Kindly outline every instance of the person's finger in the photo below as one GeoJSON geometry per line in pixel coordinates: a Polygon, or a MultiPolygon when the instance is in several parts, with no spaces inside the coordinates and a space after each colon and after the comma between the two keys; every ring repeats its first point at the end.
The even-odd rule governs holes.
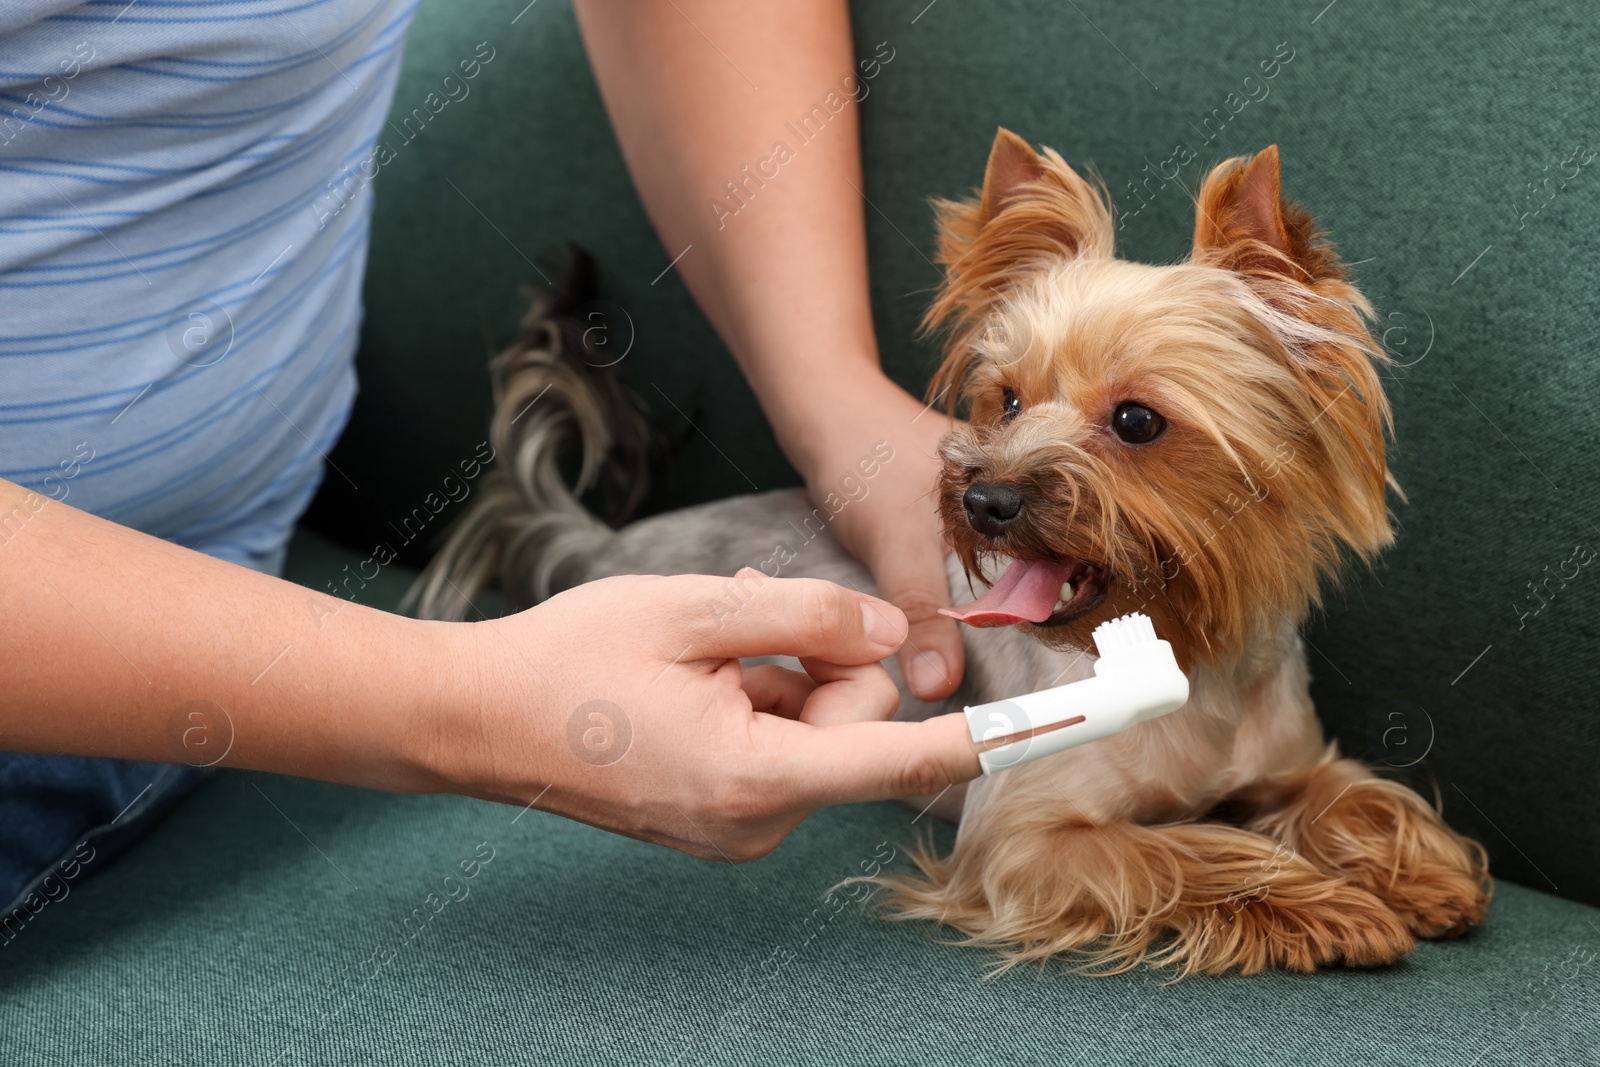
{"type": "Polygon", "coordinates": [[[801,721],[814,726],[831,726],[854,722],[882,721],[892,716],[899,703],[899,692],[893,681],[880,664],[842,665],[810,657],[800,660],[806,672],[818,685],[805,701],[801,721]]]}
{"type": "Polygon", "coordinates": [[[712,618],[692,616],[685,631],[685,659],[729,658],[768,655],[819,657],[840,664],[875,663],[896,651],[908,628],[903,614],[891,604],[819,579],[774,579],[748,567],[735,574],[733,581],[741,596],[738,606],[712,618]]]}
{"type": "Polygon", "coordinates": [[[814,806],[888,799],[917,795],[936,796],[952,785],[976,778],[982,771],[964,714],[953,713],[918,722],[858,722],[823,728],[808,728],[804,724],[776,723],[785,728],[778,736],[789,774],[794,776],[792,788],[814,806]]]}
{"type": "Polygon", "coordinates": [[[810,698],[819,685],[807,675],[773,664],[766,664],[743,669],[742,685],[751,702],[753,710],[792,719],[800,718],[810,698]]]}
{"type": "Polygon", "coordinates": [[[901,609],[911,626],[899,653],[900,667],[910,689],[920,700],[931,701],[947,697],[959,686],[964,670],[964,651],[957,622],[938,613],[938,608],[951,606],[943,545],[934,537],[918,537],[869,562],[883,597],[901,609]]]}

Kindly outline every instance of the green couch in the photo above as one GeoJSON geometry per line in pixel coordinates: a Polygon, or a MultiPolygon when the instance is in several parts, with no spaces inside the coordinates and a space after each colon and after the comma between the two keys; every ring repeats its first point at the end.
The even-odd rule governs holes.
{"type": "MultiPolygon", "coordinates": [[[[260,774],[217,773],[127,858],[51,905],[0,953],[0,1063],[174,1063],[1385,1064],[1600,1064],[1600,819],[1595,819],[1600,572],[1570,561],[1600,547],[1596,317],[1600,167],[1578,164],[1595,149],[1593,67],[1600,31],[1590,6],[1486,0],[1378,5],[1369,0],[1192,4],[1095,0],[909,0],[859,6],[857,51],[894,50],[862,108],[875,310],[888,368],[918,390],[935,355],[912,331],[934,283],[927,198],[975,186],[997,123],[1100,171],[1123,212],[1125,255],[1167,261],[1185,252],[1192,185],[1205,163],[1279,143],[1287,189],[1331,229],[1377,307],[1397,365],[1388,384],[1397,412],[1398,544],[1370,574],[1356,575],[1310,630],[1318,705],[1345,748],[1439,793],[1451,823],[1487,844],[1500,882],[1487,924],[1460,943],[1429,944],[1389,970],[1162,983],[1148,972],[1092,981],[1054,967],[985,980],[987,957],[942,943],[937,928],[883,923],[824,894],[863,860],[895,850],[891,870],[928,821],[890,803],[822,812],[769,858],[739,868],[701,862],[544,815],[445,797],[397,797],[260,774]],[[1181,141],[1200,157],[1165,185],[1157,175],[1181,141]],[[424,903],[450,876],[460,896],[436,913],[424,903]],[[1261,61],[1293,53],[1264,83],[1261,61]]],[[[795,482],[747,390],[672,271],[632,192],[564,3],[473,3],[426,0],[412,30],[397,107],[408,114],[479,41],[496,51],[465,99],[452,103],[380,174],[357,413],[334,458],[357,486],[331,479],[290,551],[289,576],[316,588],[361,557],[481,440],[490,404],[482,359],[508,336],[543,257],[571,238],[597,257],[607,297],[627,309],[638,334],[622,369],[676,434],[686,426],[655,390],[695,417],[653,508],[747,490],[712,441],[764,489],[795,482]]],[[[382,607],[398,603],[424,544],[362,593],[382,607]]]]}

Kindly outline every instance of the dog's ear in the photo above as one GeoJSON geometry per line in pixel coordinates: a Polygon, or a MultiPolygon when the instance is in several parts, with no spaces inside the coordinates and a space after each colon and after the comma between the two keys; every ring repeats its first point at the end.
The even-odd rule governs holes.
{"type": "Polygon", "coordinates": [[[959,332],[980,320],[997,297],[1030,271],[1040,269],[1064,257],[1111,256],[1114,242],[1113,220],[1102,191],[1079,176],[1053,149],[1037,151],[1015,133],[1003,128],[998,130],[987,162],[983,187],[977,197],[963,201],[935,200],[938,229],[938,262],[945,270],[945,284],[923,320],[927,330],[955,324],[959,332]]]}
{"type": "Polygon", "coordinates": [[[1021,265],[1005,259],[1035,258],[1042,253],[1110,255],[1113,238],[1109,212],[1100,194],[1049,147],[1040,153],[1014,132],[998,128],[986,166],[983,186],[977,201],[956,205],[939,203],[942,234],[949,237],[953,228],[963,240],[982,232],[991,264],[1007,269],[1021,265]]]}
{"type": "Polygon", "coordinates": [[[1321,240],[1321,235],[1308,212],[1282,197],[1279,153],[1274,144],[1248,160],[1241,157],[1222,162],[1207,175],[1198,193],[1192,260],[1249,275],[1284,277],[1306,284],[1345,277],[1345,271],[1331,245],[1321,240]]]}
{"type": "Polygon", "coordinates": [[[974,335],[982,331],[995,301],[1027,275],[1067,258],[1108,257],[1113,254],[1114,226],[1103,190],[1082,179],[1053,149],[1036,150],[1014,132],[998,129],[986,167],[983,188],[977,197],[963,201],[935,200],[938,229],[938,264],[945,269],[945,283],[923,319],[924,330],[953,327],[945,361],[929,386],[930,395],[944,392],[953,410],[961,383],[975,363],[974,335]]]}
{"type": "Polygon", "coordinates": [[[1028,183],[1039,181],[1045,174],[1045,163],[1041,156],[1019,136],[1002,126],[997,131],[986,167],[980,202],[982,218],[986,222],[992,218],[1012,200],[1021,187],[1028,183]]]}

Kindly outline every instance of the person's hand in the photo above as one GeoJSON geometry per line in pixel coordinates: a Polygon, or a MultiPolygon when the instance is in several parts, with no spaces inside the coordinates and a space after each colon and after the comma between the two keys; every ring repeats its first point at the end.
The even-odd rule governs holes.
{"type": "Polygon", "coordinates": [[[899,694],[878,662],[900,646],[908,624],[898,609],[879,600],[815,579],[770,579],[750,568],[731,579],[696,576],[611,578],[579,586],[519,615],[464,626],[479,691],[468,713],[444,713],[432,732],[429,764],[448,790],[545,810],[710,859],[741,861],[764,855],[813,810],[828,804],[934,794],[980,773],[963,715],[946,715],[921,723],[890,722],[899,694]],[[801,658],[806,675],[774,666],[741,667],[738,656],[791,655],[801,658]]]}
{"type": "Polygon", "coordinates": [[[847,107],[830,120],[829,135],[807,145],[805,165],[785,170],[783,181],[763,183],[759,198],[731,197],[706,211],[705,190],[721,188],[784,121],[807,110],[843,74],[864,93],[894,53],[881,54],[882,64],[858,64],[852,44],[849,6],[842,2],[747,5],[730,21],[716,5],[690,0],[619,4],[582,0],[574,6],[589,57],[624,157],[669,258],[746,375],[788,458],[804,477],[818,507],[885,441],[895,455],[870,481],[865,500],[852,500],[829,524],[845,546],[872,571],[883,596],[906,611],[912,627],[899,661],[912,693],[928,701],[952,694],[963,675],[964,657],[956,623],[935,613],[950,602],[942,546],[933,503],[934,447],[949,423],[889,381],[879,364],[868,282],[865,218],[870,190],[861,168],[858,107],[847,107]],[[746,58],[764,72],[759,94],[729,65],[684,60],[703,46],[697,28],[705,20],[719,21],[719,47],[746,58]]]}
{"type": "Polygon", "coordinates": [[[945,560],[947,552],[936,511],[937,445],[952,423],[938,408],[923,405],[875,371],[867,379],[848,388],[831,389],[827,425],[811,430],[803,452],[795,448],[811,497],[820,507],[831,493],[848,501],[829,527],[847,549],[872,571],[882,596],[900,608],[910,621],[910,630],[899,654],[901,669],[912,692],[924,700],[939,700],[954,692],[964,673],[964,652],[956,621],[936,613],[951,604],[945,560]],[[894,452],[871,479],[860,478],[858,463],[882,441],[894,452]],[[867,488],[859,501],[846,495],[840,484],[849,475],[867,488]]]}

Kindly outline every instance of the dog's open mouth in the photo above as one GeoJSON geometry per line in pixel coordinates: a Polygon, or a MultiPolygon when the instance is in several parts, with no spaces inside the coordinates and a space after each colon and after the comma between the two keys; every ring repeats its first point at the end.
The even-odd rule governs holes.
{"type": "Polygon", "coordinates": [[[990,627],[1029,623],[1041,626],[1057,626],[1073,621],[1099,606],[1106,596],[1111,574],[1103,566],[1070,557],[1049,560],[1012,560],[992,587],[972,603],[958,608],[940,609],[941,613],[975,627],[990,627]]]}

